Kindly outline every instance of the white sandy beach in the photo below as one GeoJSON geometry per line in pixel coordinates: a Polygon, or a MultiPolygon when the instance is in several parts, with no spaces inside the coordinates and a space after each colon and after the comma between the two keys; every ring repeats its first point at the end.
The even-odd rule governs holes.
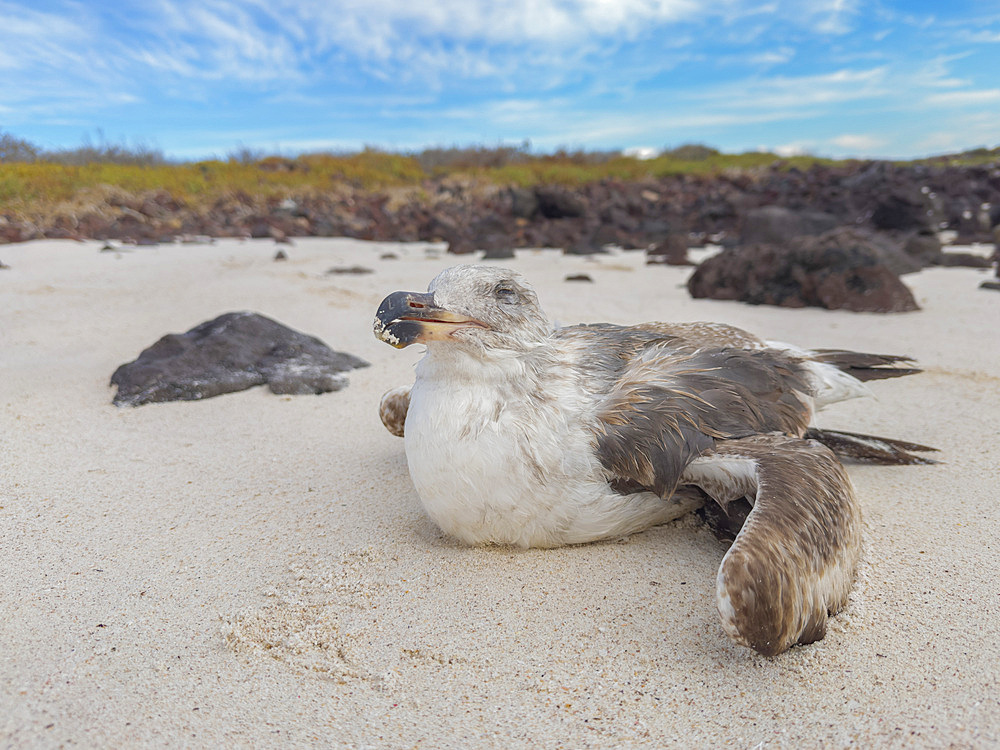
{"type": "Polygon", "coordinates": [[[383,391],[410,381],[421,347],[396,351],[371,335],[372,316],[385,293],[419,288],[456,259],[428,246],[301,238],[278,264],[272,241],[141,247],[100,254],[100,243],[42,241],[1,247],[0,361],[0,746],[477,748],[638,747],[1000,747],[1000,327],[1000,294],[976,289],[985,271],[937,268],[904,278],[924,310],[896,316],[785,309],[690,299],[683,285],[690,269],[644,266],[642,253],[615,253],[593,261],[549,251],[522,251],[508,264],[527,274],[549,316],[563,323],[714,319],[795,344],[914,355],[925,373],[872,384],[877,397],[838,405],[823,413],[818,424],[938,445],[943,464],[912,467],[849,466],[865,515],[865,557],[850,604],[823,641],[767,660],[727,640],[714,605],[715,571],[725,550],[701,524],[690,518],[615,542],[551,550],[463,547],[444,537],[425,516],[408,477],[402,441],[382,429],[376,406],[383,391]],[[168,332],[182,332],[225,311],[254,310],[369,361],[342,391],[321,396],[278,397],[261,388],[206,400],[116,409],[108,381],[115,368],[168,332]],[[376,272],[365,276],[325,276],[336,265],[364,265],[376,272]],[[595,283],[565,283],[567,273],[589,273],[595,283]]]}

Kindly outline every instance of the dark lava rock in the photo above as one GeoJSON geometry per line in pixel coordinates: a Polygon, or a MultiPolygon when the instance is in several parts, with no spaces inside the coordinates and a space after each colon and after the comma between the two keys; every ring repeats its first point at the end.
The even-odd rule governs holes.
{"type": "Polygon", "coordinates": [[[561,248],[570,248],[581,242],[584,234],[580,222],[570,219],[560,219],[556,220],[547,220],[535,223],[525,229],[523,246],[530,247],[561,248]]]}
{"type": "Polygon", "coordinates": [[[571,255],[585,255],[606,254],[608,251],[599,243],[599,239],[593,233],[589,235],[581,237],[564,248],[564,254],[571,255]]]}
{"type": "Polygon", "coordinates": [[[581,274],[575,274],[567,275],[564,279],[564,281],[569,282],[593,282],[593,279],[587,274],[579,273],[581,274]]]}
{"type": "Polygon", "coordinates": [[[275,254],[273,261],[285,261],[288,257],[284,250],[278,250],[275,254]]]}
{"type": "Polygon", "coordinates": [[[526,219],[531,219],[539,209],[539,201],[534,192],[526,188],[519,188],[515,187],[510,189],[511,212],[514,217],[526,219]]]}
{"type": "Polygon", "coordinates": [[[909,289],[871,252],[858,247],[846,249],[821,243],[818,238],[804,238],[795,246],[754,245],[730,248],[702,262],[687,283],[692,297],[742,301],[753,304],[766,304],[790,307],[816,306],[831,309],[878,312],[901,312],[919,309],[909,289]]]}
{"type": "Polygon", "coordinates": [[[449,254],[462,255],[474,253],[476,248],[470,236],[453,236],[448,242],[448,246],[446,252],[449,254]]]}
{"type": "Polygon", "coordinates": [[[513,248],[508,245],[500,245],[493,247],[487,248],[482,256],[482,260],[499,260],[515,258],[516,256],[513,248]]]}
{"type": "Polygon", "coordinates": [[[469,224],[469,228],[471,233],[473,245],[479,250],[483,250],[489,253],[495,253],[489,257],[502,258],[508,258],[513,257],[513,249],[516,244],[515,234],[512,224],[499,216],[491,215],[469,224]]]}
{"type": "Polygon", "coordinates": [[[849,253],[873,254],[881,264],[885,265],[893,274],[900,275],[919,271],[928,263],[924,259],[908,255],[901,240],[895,235],[884,232],[874,232],[861,227],[841,226],[812,239],[804,238],[795,244],[803,244],[818,243],[823,246],[835,247],[849,253]]]}
{"type": "Polygon", "coordinates": [[[905,254],[922,265],[934,264],[942,253],[942,244],[936,235],[928,233],[917,233],[909,236],[904,240],[902,249],[905,254]]]}
{"type": "Polygon", "coordinates": [[[586,212],[586,204],[581,196],[567,189],[553,185],[539,185],[534,190],[538,212],[546,218],[553,219],[582,217],[586,212]]]}
{"type": "Polygon", "coordinates": [[[695,265],[688,256],[688,243],[685,235],[675,233],[670,235],[667,239],[648,250],[646,264],[651,265],[657,264],[678,266],[695,265]]]}
{"type": "Polygon", "coordinates": [[[820,211],[796,210],[774,205],[749,210],[744,217],[741,238],[742,244],[770,244],[779,245],[784,244],[796,237],[806,235],[810,236],[822,234],[836,227],[841,222],[834,216],[820,211]]]}
{"type": "Polygon", "coordinates": [[[316,394],[338,390],[346,386],[347,380],[343,372],[368,365],[364,360],[349,354],[334,351],[317,338],[300,333],[264,316],[250,312],[235,312],[225,314],[199,325],[183,334],[168,334],[142,352],[137,359],[116,369],[110,383],[118,388],[113,403],[118,406],[136,406],[148,403],[178,400],[198,400],[265,384],[276,394],[316,394]]]}
{"type": "Polygon", "coordinates": [[[949,267],[989,268],[993,265],[991,259],[977,254],[966,252],[942,252],[934,259],[934,265],[949,267]]]}
{"type": "Polygon", "coordinates": [[[980,283],[979,288],[983,289],[990,290],[1000,291],[1000,281],[984,281],[980,283]]]}
{"type": "Polygon", "coordinates": [[[929,228],[931,221],[928,207],[922,199],[902,192],[894,192],[880,198],[872,213],[871,220],[874,227],[879,230],[925,231],[929,228]]]}
{"type": "Polygon", "coordinates": [[[354,265],[356,266],[342,266],[332,267],[326,271],[326,274],[331,275],[364,275],[374,273],[374,270],[366,267],[354,265]]]}

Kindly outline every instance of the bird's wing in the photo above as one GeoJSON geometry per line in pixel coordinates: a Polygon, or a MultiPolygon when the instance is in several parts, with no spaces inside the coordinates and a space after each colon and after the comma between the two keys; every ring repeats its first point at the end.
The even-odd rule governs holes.
{"type": "Polygon", "coordinates": [[[635,326],[638,329],[672,337],[685,346],[693,350],[707,348],[730,348],[753,349],[765,348],[765,342],[756,336],[740,328],[726,324],[707,322],[655,322],[645,323],[635,326]]]}
{"type": "Polygon", "coordinates": [[[595,449],[610,481],[627,486],[639,486],[667,498],[675,489],[685,467],[693,458],[712,448],[716,441],[772,432],[800,436],[807,426],[810,416],[808,390],[798,358],[773,350],[705,349],[692,352],[673,349],[667,341],[640,347],[609,379],[599,397],[594,421],[595,449]]]}
{"type": "Polygon", "coordinates": [[[860,509],[846,471],[829,450],[815,441],[768,435],[723,442],[688,465],[682,481],[698,486],[723,506],[745,496],[753,507],[720,566],[717,577],[717,603],[724,627],[733,639],[766,655],[775,655],[795,644],[813,642],[824,637],[828,614],[834,614],[846,604],[861,550],[860,509]]]}
{"type": "Polygon", "coordinates": [[[582,334],[597,339],[603,339],[609,342],[626,343],[633,346],[643,346],[653,342],[668,342],[672,348],[691,351],[707,348],[730,348],[753,349],[766,348],[765,341],[746,331],[731,325],[708,322],[648,322],[629,326],[622,326],[611,324],[584,324],[565,327],[557,331],[556,336],[582,334]]]}
{"type": "Polygon", "coordinates": [[[383,424],[389,432],[398,437],[404,437],[404,426],[409,407],[411,386],[401,386],[386,392],[381,399],[379,409],[379,415],[383,424]]]}

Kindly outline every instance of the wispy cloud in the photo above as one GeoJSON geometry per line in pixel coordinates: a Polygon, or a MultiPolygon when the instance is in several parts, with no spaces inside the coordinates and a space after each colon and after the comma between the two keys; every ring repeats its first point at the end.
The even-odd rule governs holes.
{"type": "Polygon", "coordinates": [[[885,146],[888,142],[885,137],[871,134],[844,134],[831,139],[831,143],[839,149],[858,155],[868,155],[877,152],[877,150],[885,146]]]}
{"type": "Polygon", "coordinates": [[[934,106],[955,106],[976,105],[988,103],[1000,103],[1000,89],[987,89],[985,90],[970,90],[954,91],[932,94],[926,97],[924,101],[928,104],[934,106]]]}
{"type": "Polygon", "coordinates": [[[714,102],[718,108],[726,110],[755,110],[794,111],[813,108],[819,105],[835,104],[884,96],[888,91],[886,84],[889,71],[885,66],[866,69],[842,69],[812,76],[795,76],[779,75],[729,83],[689,95],[689,99],[714,102]]]}
{"type": "Polygon", "coordinates": [[[820,32],[837,35],[847,33],[853,29],[856,18],[859,13],[859,2],[855,0],[827,0],[826,2],[812,3],[806,3],[804,10],[806,14],[814,19],[815,27],[820,32]]]}

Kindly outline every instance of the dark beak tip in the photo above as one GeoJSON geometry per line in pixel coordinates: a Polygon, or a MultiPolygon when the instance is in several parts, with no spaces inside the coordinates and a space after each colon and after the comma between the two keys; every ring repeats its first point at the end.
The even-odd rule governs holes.
{"type": "Polygon", "coordinates": [[[409,320],[400,320],[405,316],[413,313],[414,307],[411,303],[417,302],[417,309],[427,307],[429,295],[420,293],[397,291],[386,296],[380,304],[376,313],[373,328],[376,338],[398,349],[404,348],[414,342],[420,332],[419,323],[409,320]]]}

